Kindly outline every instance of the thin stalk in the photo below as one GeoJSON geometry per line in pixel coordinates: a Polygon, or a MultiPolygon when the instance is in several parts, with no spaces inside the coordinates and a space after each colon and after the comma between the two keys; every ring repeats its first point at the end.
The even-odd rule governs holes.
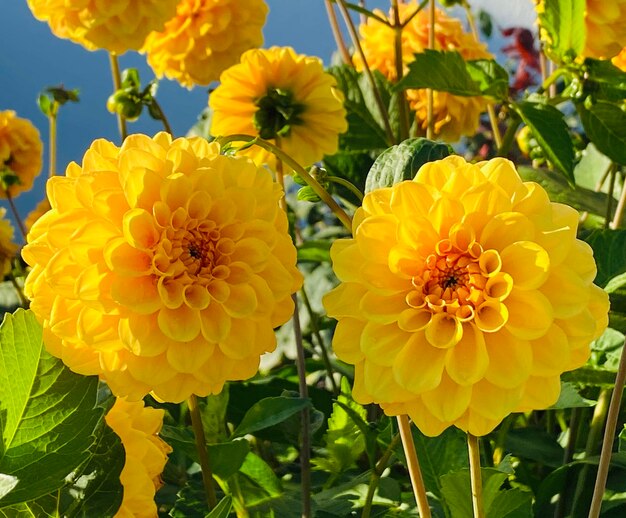
{"type": "MultiPolygon", "coordinates": [[[[49,177],[56,176],[56,162],[57,140],[57,115],[56,110],[52,109],[48,118],[49,120],[49,147],[48,151],[49,159],[49,177]]],[[[54,103],[56,104],[56,100],[54,103]]]]}
{"type": "Polygon", "coordinates": [[[351,37],[356,50],[363,64],[364,70],[372,87],[376,103],[379,109],[383,122],[389,145],[395,144],[395,138],[391,127],[387,110],[383,102],[381,94],[375,81],[371,70],[369,66],[359,39],[358,33],[346,6],[344,0],[335,0],[343,17],[351,37]]]}
{"type": "Polygon", "coordinates": [[[609,228],[611,223],[612,217],[612,206],[614,187],[615,187],[616,173],[617,169],[616,164],[612,164],[609,174],[609,185],[607,194],[607,198],[605,219],[604,228],[609,228]]]}
{"type": "Polygon", "coordinates": [[[547,58],[544,52],[543,51],[543,44],[540,50],[539,56],[540,62],[540,73],[542,82],[543,84],[546,80],[548,76],[548,69],[547,58]]]}
{"type": "Polygon", "coordinates": [[[621,356],[612,396],[609,407],[598,468],[591,505],[589,513],[589,518],[598,518],[600,513],[601,506],[610,464],[611,454],[617,426],[618,417],[626,379],[626,356],[623,351],[626,346],[626,340],[621,356]]]}
{"type": "Polygon", "coordinates": [[[516,132],[521,122],[521,120],[518,115],[512,112],[507,129],[503,137],[502,142],[497,151],[496,156],[506,157],[514,141],[516,132]]]}
{"type": "Polygon", "coordinates": [[[397,417],[400,434],[407,462],[407,468],[408,468],[413,490],[416,500],[420,518],[431,518],[431,514],[423,479],[420,468],[410,428],[410,424],[407,415],[401,415],[397,417]]]}
{"type": "MultiPolygon", "coordinates": [[[[491,126],[495,144],[498,150],[502,144],[502,136],[498,124],[498,119],[496,114],[494,105],[490,102],[487,106],[487,110],[491,126]]],[[[480,37],[478,32],[473,14],[472,14],[470,6],[467,1],[463,1],[463,6],[465,10],[469,26],[476,42],[480,43],[480,37]]]]}
{"type": "Polygon", "coordinates": [[[239,141],[252,143],[272,153],[296,172],[315,192],[328,206],[335,214],[344,226],[350,231],[352,230],[352,222],[350,217],[337,203],[323,187],[310,175],[306,169],[299,164],[292,158],[272,143],[257,137],[250,136],[250,135],[237,134],[224,137],[219,137],[218,142],[223,146],[231,142],[239,141]]]}
{"type": "Polygon", "coordinates": [[[617,229],[621,225],[624,215],[624,209],[626,205],[626,185],[623,181],[622,189],[618,203],[615,212],[613,220],[610,226],[613,229],[617,229]]]}
{"type": "Polygon", "coordinates": [[[213,509],[217,504],[217,500],[215,490],[213,483],[213,476],[210,464],[204,431],[196,395],[192,394],[188,399],[188,403],[195,439],[202,475],[209,510],[213,509]]]}
{"type": "Polygon", "coordinates": [[[477,436],[467,433],[469,455],[470,473],[473,511],[475,518],[483,518],[485,517],[482,499],[482,484],[480,462],[480,457],[479,440],[477,436]]]}
{"type": "MultiPolygon", "coordinates": [[[[365,14],[364,13],[360,13],[360,22],[361,24],[365,24],[367,22],[367,18],[365,14]]],[[[365,8],[365,0],[359,0],[359,6],[363,8],[365,8]]]]}
{"type": "Polygon", "coordinates": [[[518,418],[520,414],[514,413],[506,417],[503,421],[497,433],[495,443],[496,447],[493,453],[493,464],[497,466],[502,461],[504,452],[504,445],[505,439],[509,431],[513,426],[518,418]]]}
{"type": "Polygon", "coordinates": [[[340,390],[334,378],[332,366],[324,341],[320,333],[318,323],[317,316],[312,307],[306,291],[303,285],[301,289],[302,296],[306,309],[309,314],[312,332],[318,342],[321,351],[322,357],[331,385],[333,393],[337,396],[340,394],[340,390]]]}
{"type": "Polygon", "coordinates": [[[325,4],[329,21],[330,27],[338,49],[343,61],[345,65],[353,66],[351,57],[342,35],[338,22],[335,10],[330,0],[325,0],[325,4]]]}
{"type": "MultiPolygon", "coordinates": [[[[403,27],[401,23],[398,0],[391,0],[393,16],[394,40],[394,53],[397,82],[402,79],[404,71],[402,43],[402,35],[403,27]]],[[[400,141],[403,141],[409,137],[410,126],[409,119],[409,111],[405,92],[403,89],[398,96],[398,104],[400,124],[400,141]]]]}
{"type": "Polygon", "coordinates": [[[362,201],[364,197],[363,193],[353,184],[347,180],[343,178],[335,176],[328,176],[327,179],[329,181],[345,187],[349,190],[356,196],[359,201],[362,201]]]}
{"type": "MultiPolygon", "coordinates": [[[[429,88],[427,91],[427,126],[426,139],[432,139],[434,134],[434,94],[433,90],[429,88]]],[[[435,49],[435,0],[430,0],[429,9],[429,22],[428,45],[428,49],[435,49]]]]}
{"type": "Polygon", "coordinates": [[[26,238],[27,232],[24,223],[20,216],[15,204],[13,198],[10,193],[9,190],[5,190],[5,193],[12,212],[21,233],[26,242],[26,238]]]}
{"type": "MultiPolygon", "coordinates": [[[[111,70],[113,82],[114,91],[121,89],[121,77],[118,60],[116,54],[109,52],[111,70]]],[[[127,131],[126,120],[121,114],[117,113],[118,127],[122,142],[125,140],[128,134],[127,131]]]]}
{"type": "MultiPolygon", "coordinates": [[[[563,457],[563,465],[568,464],[572,461],[575,450],[575,447],[578,434],[578,427],[580,422],[581,414],[580,408],[573,408],[571,413],[568,438],[563,457]]],[[[554,518],[563,518],[565,511],[565,504],[568,492],[568,488],[570,487],[569,472],[566,472],[566,477],[563,491],[560,493],[555,510],[554,518]]]]}
{"type": "Polygon", "coordinates": [[[173,132],[168,120],[165,114],[160,105],[155,98],[152,98],[152,102],[154,107],[158,113],[159,119],[162,123],[166,132],[173,136],[173,132]]]}
{"type": "Polygon", "coordinates": [[[542,85],[538,88],[537,93],[542,93],[550,89],[552,85],[556,83],[559,78],[566,73],[566,70],[562,68],[558,68],[549,75],[546,79],[542,81],[542,85]]]}
{"type": "Polygon", "coordinates": [[[401,438],[400,434],[396,434],[393,438],[382,456],[376,464],[372,472],[363,510],[360,518],[368,518],[370,517],[373,500],[374,495],[381,477],[386,468],[395,448],[399,442],[401,438]]]}

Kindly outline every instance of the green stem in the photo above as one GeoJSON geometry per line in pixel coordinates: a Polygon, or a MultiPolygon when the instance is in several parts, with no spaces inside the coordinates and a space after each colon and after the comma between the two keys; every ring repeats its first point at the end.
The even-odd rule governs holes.
{"type": "MultiPolygon", "coordinates": [[[[55,109],[52,109],[49,116],[49,147],[48,151],[49,159],[49,177],[56,176],[56,162],[57,140],[57,114],[55,109]]],[[[56,104],[56,101],[53,102],[56,104]]]]}
{"type": "MultiPolygon", "coordinates": [[[[573,408],[571,412],[570,421],[568,429],[568,438],[563,457],[563,465],[568,464],[572,461],[575,450],[576,441],[578,436],[578,431],[581,415],[581,408],[573,408]]],[[[565,511],[565,505],[570,486],[570,476],[569,471],[566,474],[565,483],[558,499],[554,515],[554,518],[563,518],[565,511]]]]}
{"type": "Polygon", "coordinates": [[[612,219],[612,210],[613,194],[615,186],[616,174],[617,168],[616,164],[612,164],[610,168],[609,177],[609,183],[607,195],[606,210],[604,228],[607,229],[610,227],[612,219]]]}
{"type": "Polygon", "coordinates": [[[595,481],[593,497],[589,513],[589,518],[599,518],[602,500],[605,489],[610,463],[611,456],[622,398],[626,379],[626,354],[623,353],[626,348],[626,342],[625,340],[621,355],[613,392],[610,403],[603,440],[597,476],[595,481]]]}
{"type": "Polygon", "coordinates": [[[558,68],[551,73],[537,90],[537,94],[542,94],[552,86],[560,77],[566,73],[566,70],[562,68],[558,68]]]}
{"type": "Polygon", "coordinates": [[[478,437],[468,433],[467,435],[469,455],[470,473],[472,500],[474,518],[485,518],[482,494],[482,483],[480,463],[480,456],[479,441],[478,437]]]}
{"type": "Polygon", "coordinates": [[[160,105],[156,99],[152,97],[152,103],[157,112],[159,116],[158,118],[162,123],[166,132],[173,136],[173,132],[168,120],[160,105]]]}
{"type": "Polygon", "coordinates": [[[216,140],[223,146],[231,142],[239,141],[246,142],[257,145],[272,153],[296,172],[315,192],[329,207],[335,214],[344,226],[350,231],[352,230],[352,220],[330,195],[308,172],[308,171],[287,154],[273,144],[261,138],[248,135],[238,134],[220,137],[216,140]]]}
{"type": "Polygon", "coordinates": [[[393,438],[382,456],[376,464],[372,472],[362,513],[361,518],[368,518],[370,517],[373,500],[374,495],[381,477],[386,468],[395,448],[401,440],[400,434],[396,434],[393,438]]]}
{"type": "MultiPolygon", "coordinates": [[[[118,60],[116,54],[110,52],[109,54],[112,77],[113,80],[114,92],[121,89],[121,77],[118,60]]],[[[118,127],[122,142],[125,140],[128,134],[127,131],[126,120],[121,114],[117,113],[118,127]]]]}
{"type": "Polygon", "coordinates": [[[431,514],[423,479],[410,428],[410,424],[407,415],[399,415],[397,420],[405,454],[411,482],[419,513],[420,518],[431,518],[431,514]]]}
{"type": "Polygon", "coordinates": [[[514,141],[516,132],[521,122],[521,118],[515,112],[511,112],[509,124],[505,133],[502,139],[502,142],[497,151],[496,156],[503,157],[507,156],[514,141]]]}
{"type": "Polygon", "coordinates": [[[364,196],[363,194],[357,187],[347,180],[343,178],[335,176],[328,176],[327,179],[329,181],[345,187],[349,190],[356,196],[359,201],[362,201],[364,196]]]}
{"type": "MultiPolygon", "coordinates": [[[[427,90],[427,125],[426,138],[432,140],[434,135],[434,93],[432,87],[427,90]]],[[[429,20],[428,45],[428,49],[435,49],[435,0],[430,0],[429,7],[429,20]]]]}
{"type": "Polygon", "coordinates": [[[422,1],[417,7],[414,12],[413,12],[403,21],[401,25],[403,28],[407,26],[416,15],[427,6],[430,0],[422,0],[422,1]]]}
{"type": "MultiPolygon", "coordinates": [[[[402,79],[404,71],[402,43],[402,35],[403,27],[400,20],[400,16],[398,0],[391,0],[393,15],[394,41],[394,53],[396,73],[396,79],[398,82],[402,79]]],[[[400,124],[400,141],[404,141],[408,138],[410,129],[409,118],[409,110],[405,92],[403,89],[398,96],[398,104],[400,124]]]]}
{"type": "MultiPolygon", "coordinates": [[[[620,227],[622,223],[624,215],[624,209],[626,205],[626,186],[622,181],[622,190],[620,196],[611,225],[611,228],[616,229],[620,227]]],[[[616,165],[612,166],[616,168],[616,165]]]]}
{"type": "Polygon", "coordinates": [[[18,227],[25,241],[26,241],[27,232],[23,221],[19,214],[15,204],[13,198],[10,193],[9,190],[5,190],[5,194],[18,227]]]}
{"type": "Polygon", "coordinates": [[[213,477],[207,450],[203,426],[199,409],[196,395],[192,394],[188,399],[188,403],[195,439],[202,475],[209,510],[213,509],[217,504],[217,500],[215,490],[213,483],[213,477]]]}

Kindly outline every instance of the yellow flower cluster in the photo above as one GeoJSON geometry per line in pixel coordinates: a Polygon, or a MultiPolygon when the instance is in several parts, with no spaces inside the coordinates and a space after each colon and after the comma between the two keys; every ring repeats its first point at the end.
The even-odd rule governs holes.
{"type": "MultiPolygon", "coordinates": [[[[8,190],[11,197],[15,197],[21,193],[31,189],[35,177],[41,172],[42,166],[43,147],[38,131],[30,121],[17,117],[14,111],[0,111],[0,173],[5,172],[13,173],[19,181],[11,185],[8,190]]],[[[7,192],[0,187],[0,198],[7,198],[7,192]]]]}
{"type": "Polygon", "coordinates": [[[262,30],[268,10],[264,0],[180,0],[175,17],[168,21],[162,31],[152,32],[147,38],[143,49],[147,54],[148,62],[158,77],[164,76],[179,81],[183,86],[206,85],[218,79],[220,74],[227,68],[237,63],[242,53],[250,48],[259,47],[263,42],[262,30]]]}
{"type": "Polygon", "coordinates": [[[18,247],[13,241],[14,235],[14,230],[10,222],[6,216],[6,208],[0,208],[0,281],[11,269],[11,263],[16,254],[18,247]]]}
{"type": "MultiPolygon", "coordinates": [[[[465,97],[455,96],[445,92],[434,92],[434,125],[435,133],[439,138],[449,141],[455,141],[464,135],[473,135],[478,127],[480,113],[486,109],[486,101],[481,97],[465,97]]],[[[379,71],[392,82],[397,79],[394,44],[394,29],[370,17],[367,22],[360,26],[363,50],[369,67],[379,71]]],[[[493,58],[484,44],[477,43],[473,35],[464,31],[461,21],[447,16],[444,11],[437,9],[435,16],[435,50],[458,51],[465,60],[493,58]]],[[[402,30],[402,57],[406,73],[415,53],[422,53],[428,46],[429,23],[427,10],[422,9],[402,30]]],[[[427,125],[427,98],[425,90],[407,90],[407,96],[411,109],[415,111],[419,127],[425,132],[427,125]]],[[[418,2],[414,1],[399,4],[399,15],[402,22],[415,12],[418,2]]],[[[359,56],[355,54],[354,63],[358,70],[363,70],[363,63],[359,56]]],[[[380,17],[385,18],[383,11],[375,10],[380,17]]],[[[391,13],[387,19],[393,20],[391,13]]]]}
{"type": "Polygon", "coordinates": [[[296,250],[289,236],[287,218],[278,203],[283,193],[268,171],[255,166],[248,158],[219,155],[219,146],[200,138],[173,139],[162,132],[153,138],[142,135],[129,136],[120,148],[104,140],[96,140],[84,156],[82,164],[70,163],[64,177],[51,177],[46,188],[52,209],[37,220],[30,232],[22,256],[32,268],[24,286],[32,309],[43,325],[47,349],[75,371],[84,374],[98,374],[108,382],[114,394],[136,400],[151,392],[162,400],[180,402],[195,393],[200,396],[220,392],[225,381],[249,378],[257,372],[260,355],[275,348],[274,328],[286,322],[294,311],[291,297],[303,280],[296,267],[296,250]]]}
{"type": "Polygon", "coordinates": [[[453,156],[423,166],[414,179],[368,193],[354,217],[353,239],[337,240],[331,248],[332,265],[341,283],[323,299],[328,315],[338,320],[333,342],[338,358],[355,365],[354,398],[361,403],[379,403],[388,415],[408,414],[424,433],[433,437],[452,425],[479,436],[489,433],[510,412],[547,408],[559,398],[561,373],[582,366],[590,354],[589,344],[607,327],[608,295],[592,283],[597,271],[590,246],[576,239],[578,213],[569,206],[550,202],[541,185],[521,181],[511,161],[499,158],[473,165],[453,156]]]}
{"type": "MultiPolygon", "coordinates": [[[[301,165],[306,167],[337,151],[339,134],[347,131],[347,125],[342,93],[337,89],[334,77],[324,71],[322,62],[317,58],[297,54],[289,47],[274,47],[267,50],[253,49],[243,54],[240,63],[226,70],[220,77],[221,84],[210,94],[209,105],[213,111],[211,133],[216,136],[235,134],[257,135],[275,143],[301,165]]],[[[276,162],[274,155],[256,146],[243,151],[259,165],[268,164],[273,170],[276,162]]]]}
{"type": "Polygon", "coordinates": [[[583,53],[584,57],[605,58],[610,58],[617,55],[626,44],[626,0],[586,0],[586,12],[585,21],[587,34],[583,53]]]}
{"type": "Polygon", "coordinates": [[[167,456],[172,450],[170,446],[157,436],[162,427],[164,411],[144,406],[143,401],[131,402],[118,398],[113,406],[105,417],[106,423],[120,438],[124,447],[126,459],[120,477],[124,492],[121,506],[114,518],[153,518],[157,516],[157,509],[154,499],[155,494],[162,485],[161,476],[167,460],[167,456]]]}
{"type": "Polygon", "coordinates": [[[105,2],[100,0],[27,0],[33,15],[40,20],[48,23],[53,33],[58,37],[68,39],[80,44],[90,50],[105,49],[117,54],[121,54],[129,50],[139,50],[150,31],[162,29],[166,21],[173,17],[179,0],[109,0],[105,2]]]}

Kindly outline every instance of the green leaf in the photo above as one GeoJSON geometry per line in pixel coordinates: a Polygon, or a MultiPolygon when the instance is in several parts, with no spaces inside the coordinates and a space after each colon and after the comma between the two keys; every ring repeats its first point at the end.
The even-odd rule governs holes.
{"type": "Polygon", "coordinates": [[[589,143],[583,152],[581,160],[575,165],[574,174],[576,181],[576,185],[591,190],[595,190],[597,185],[607,171],[611,164],[611,160],[598,150],[594,143],[589,143]]]}
{"type": "Polygon", "coordinates": [[[540,26],[549,34],[547,46],[549,56],[558,62],[569,61],[572,57],[581,53],[584,47],[586,35],[586,29],[584,20],[586,9],[585,0],[547,0],[543,2],[544,10],[539,15],[540,26]]]}
{"type": "Polygon", "coordinates": [[[617,163],[622,165],[626,165],[626,114],[622,109],[621,105],[605,101],[598,101],[587,106],[588,103],[577,103],[576,107],[585,131],[588,137],[600,151],[617,163]]]}
{"type": "Polygon", "coordinates": [[[588,386],[609,387],[614,386],[615,378],[615,373],[605,369],[584,366],[574,371],[567,372],[562,375],[562,380],[577,383],[588,386]]]}
{"type": "Polygon", "coordinates": [[[577,408],[581,408],[594,406],[595,402],[581,396],[574,384],[567,382],[562,382],[560,395],[558,401],[550,408],[554,409],[577,408]]]}
{"type": "Polygon", "coordinates": [[[283,492],[282,486],[279,480],[271,468],[263,459],[251,452],[246,457],[242,466],[240,472],[250,479],[268,495],[274,497],[280,496],[283,492]]]}
{"type": "MultiPolygon", "coordinates": [[[[346,150],[341,149],[334,155],[324,157],[323,162],[324,166],[330,175],[344,178],[348,180],[358,188],[362,192],[364,191],[367,174],[377,157],[383,150],[346,150]]],[[[349,199],[354,199],[354,195],[341,185],[337,184],[333,186],[339,195],[349,199]]]]}
{"type": "Polygon", "coordinates": [[[626,97],[626,73],[614,65],[610,60],[606,59],[602,60],[587,58],[584,63],[585,72],[584,85],[584,93],[591,96],[596,100],[600,99],[617,102],[622,102],[626,97]]]}
{"type": "Polygon", "coordinates": [[[584,240],[592,247],[598,271],[594,282],[601,287],[605,286],[610,279],[618,275],[626,272],[626,230],[596,229],[584,236],[584,240]]]}
{"type": "Polygon", "coordinates": [[[36,499],[60,488],[65,484],[65,479],[90,457],[90,450],[94,445],[94,430],[102,418],[102,409],[95,408],[98,382],[97,377],[88,377],[75,374],[44,350],[41,328],[31,311],[19,310],[13,315],[6,314],[0,330],[0,472],[18,479],[17,486],[0,501],[0,507],[36,499]],[[45,476],[42,476],[42,466],[45,466],[45,476]]]}
{"type": "Polygon", "coordinates": [[[228,518],[232,507],[232,498],[230,495],[226,495],[217,505],[211,512],[207,514],[205,518],[228,518]]]}
{"type": "MultiPolygon", "coordinates": [[[[626,332],[626,272],[609,280],[605,287],[605,291],[609,293],[610,305],[610,311],[609,316],[610,322],[610,326],[620,332],[619,335],[626,332]]],[[[623,344],[623,334],[619,345],[623,344]]],[[[612,329],[607,329],[607,332],[612,331],[612,329]]]]}
{"type": "Polygon", "coordinates": [[[365,187],[366,193],[378,188],[388,187],[405,180],[413,179],[420,167],[426,163],[444,158],[453,152],[449,145],[428,140],[424,138],[412,138],[404,141],[385,150],[375,161],[367,176],[365,187]]]}
{"type": "Polygon", "coordinates": [[[297,199],[301,201],[306,201],[314,203],[320,202],[320,198],[313,188],[309,186],[305,186],[298,190],[297,195],[297,199]]]}
{"type": "Polygon", "coordinates": [[[470,60],[466,62],[466,69],[473,81],[477,83],[480,91],[483,95],[492,97],[499,100],[506,100],[509,90],[509,77],[508,72],[495,61],[486,59],[479,60],[470,60]]]}
{"type": "Polygon", "coordinates": [[[310,400],[301,398],[280,396],[278,397],[269,397],[261,400],[252,406],[248,411],[233,433],[233,437],[240,437],[247,434],[252,434],[257,431],[273,426],[284,421],[295,414],[306,408],[311,406],[310,400]]]}
{"type": "Polygon", "coordinates": [[[562,112],[550,105],[526,101],[522,101],[512,105],[523,121],[529,128],[543,151],[554,167],[564,174],[570,182],[574,184],[574,145],[562,112]]]}
{"type": "Polygon", "coordinates": [[[563,449],[553,437],[541,429],[527,427],[529,428],[517,428],[510,431],[505,438],[505,449],[515,456],[540,462],[551,467],[557,467],[562,464],[563,454],[563,449]]]}
{"type": "Polygon", "coordinates": [[[298,246],[298,261],[325,262],[330,262],[330,248],[332,244],[332,240],[312,240],[310,241],[306,241],[298,246]]]}
{"type": "Polygon", "coordinates": [[[40,111],[48,118],[52,113],[52,109],[53,103],[49,96],[40,93],[37,100],[40,111]]]}

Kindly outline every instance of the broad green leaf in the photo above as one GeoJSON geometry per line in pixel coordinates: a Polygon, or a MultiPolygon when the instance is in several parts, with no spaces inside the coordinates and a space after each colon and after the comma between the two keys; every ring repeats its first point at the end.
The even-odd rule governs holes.
{"type": "Polygon", "coordinates": [[[574,371],[567,372],[562,375],[562,380],[581,384],[582,385],[604,387],[612,387],[615,382],[615,373],[605,369],[584,366],[574,371]]]}
{"type": "Polygon", "coordinates": [[[575,55],[579,55],[584,47],[586,34],[586,30],[584,18],[586,9],[585,0],[544,0],[543,5],[543,11],[539,13],[539,19],[542,30],[546,31],[548,35],[548,42],[546,47],[550,57],[559,62],[570,59],[575,55]]]}
{"type": "Polygon", "coordinates": [[[590,407],[595,405],[595,402],[582,397],[574,385],[568,382],[562,382],[560,395],[558,401],[550,408],[555,409],[560,409],[582,407],[590,407]]]}
{"type": "Polygon", "coordinates": [[[507,98],[509,89],[509,76],[506,70],[493,60],[482,59],[480,60],[470,60],[466,62],[467,71],[472,79],[477,83],[482,95],[488,96],[499,100],[503,100],[507,98]]]}
{"type": "Polygon", "coordinates": [[[94,445],[94,430],[102,417],[102,409],[95,408],[98,382],[97,377],[88,377],[75,374],[43,349],[42,330],[31,311],[19,310],[13,315],[6,314],[0,330],[0,473],[16,477],[19,481],[12,491],[0,500],[0,507],[36,499],[60,488],[65,484],[65,479],[90,457],[90,450],[94,445]],[[41,476],[42,466],[45,466],[45,477],[41,476]]]}
{"type": "Polygon", "coordinates": [[[201,473],[198,473],[193,476],[188,478],[182,488],[177,492],[174,504],[167,515],[173,518],[184,518],[205,516],[207,513],[207,500],[202,480],[201,473]]]}
{"type": "Polygon", "coordinates": [[[240,472],[252,481],[268,495],[272,497],[279,497],[283,492],[282,484],[269,465],[262,459],[250,451],[246,457],[244,462],[241,467],[240,472]]]}
{"type": "Polygon", "coordinates": [[[204,398],[199,398],[198,405],[205,434],[206,440],[209,444],[217,443],[226,441],[229,436],[225,427],[226,415],[229,399],[229,387],[227,384],[224,389],[217,395],[210,395],[204,398]]]}
{"type": "MultiPolygon", "coordinates": [[[[574,174],[577,186],[591,190],[595,190],[598,184],[611,165],[611,160],[598,150],[594,143],[589,143],[583,152],[581,160],[575,165],[574,174]]],[[[606,193],[606,184],[605,191],[606,193]]]]}
{"type": "Polygon", "coordinates": [[[377,159],[368,173],[364,192],[369,192],[375,189],[383,187],[389,187],[404,180],[412,180],[420,167],[426,163],[444,158],[453,152],[449,145],[428,140],[424,138],[412,138],[404,141],[385,150],[377,159]]]}
{"type": "Polygon", "coordinates": [[[622,102],[626,97],[626,73],[614,65],[610,60],[606,59],[602,60],[587,58],[584,63],[585,70],[584,87],[584,93],[591,96],[596,100],[604,100],[618,102],[622,102]]]}
{"type": "Polygon", "coordinates": [[[543,151],[554,167],[564,174],[570,182],[574,182],[573,172],[574,168],[574,146],[562,112],[550,105],[525,101],[521,101],[512,105],[523,121],[529,128],[543,151]]]}
{"type": "Polygon", "coordinates": [[[610,279],[626,272],[626,230],[596,229],[584,236],[584,240],[592,247],[598,271],[597,275],[594,281],[598,286],[605,286],[610,279]]]}
{"type": "Polygon", "coordinates": [[[275,425],[282,422],[291,416],[306,408],[311,406],[310,400],[292,397],[280,397],[270,397],[263,399],[250,408],[233,433],[233,437],[240,437],[275,425]]]}
{"type": "Polygon", "coordinates": [[[553,437],[543,430],[536,428],[515,428],[508,433],[505,439],[505,446],[506,450],[515,456],[540,462],[548,466],[557,467],[562,464],[563,454],[563,449],[553,437]]]}
{"type": "Polygon", "coordinates": [[[207,514],[205,518],[228,518],[232,507],[232,498],[230,495],[226,495],[217,505],[212,511],[207,514]]]}
{"type": "Polygon", "coordinates": [[[601,152],[618,164],[626,165],[626,112],[622,111],[622,105],[605,101],[598,101],[587,106],[586,103],[577,103],[576,107],[587,136],[601,152]]]}
{"type": "MultiPolygon", "coordinates": [[[[626,333],[626,273],[618,275],[609,280],[605,287],[605,291],[609,293],[610,305],[610,314],[609,312],[610,327],[613,328],[621,333],[626,333]]],[[[619,346],[623,343],[623,336],[619,346]]],[[[611,329],[606,330],[611,332],[611,329]]]]}
{"type": "MultiPolygon", "coordinates": [[[[340,149],[337,153],[331,156],[325,156],[322,163],[330,175],[341,177],[347,179],[353,184],[362,192],[364,191],[367,174],[375,160],[382,150],[346,150],[340,149]]],[[[350,200],[354,200],[354,195],[341,185],[335,185],[336,192],[340,195],[350,200]]]]}

